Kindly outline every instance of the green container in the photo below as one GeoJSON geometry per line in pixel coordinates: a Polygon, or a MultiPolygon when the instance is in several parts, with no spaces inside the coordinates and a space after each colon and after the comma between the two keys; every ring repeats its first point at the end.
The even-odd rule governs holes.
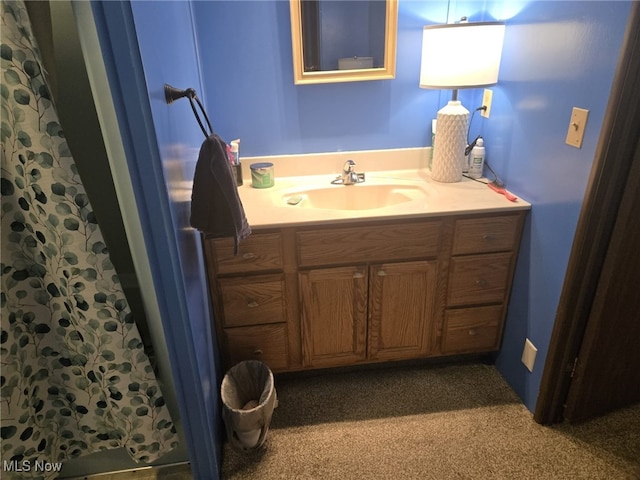
{"type": "Polygon", "coordinates": [[[259,163],[254,163],[250,165],[252,184],[253,188],[268,188],[274,186],[274,168],[273,163],[267,162],[263,162],[259,163]]]}

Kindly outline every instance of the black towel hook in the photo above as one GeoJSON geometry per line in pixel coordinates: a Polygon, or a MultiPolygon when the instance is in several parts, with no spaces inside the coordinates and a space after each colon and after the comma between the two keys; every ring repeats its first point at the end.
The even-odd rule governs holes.
{"type": "Polygon", "coordinates": [[[165,99],[166,103],[170,104],[179,99],[184,97],[188,97],[192,109],[198,123],[205,137],[209,137],[214,132],[205,110],[204,109],[202,104],[196,94],[196,92],[192,87],[185,90],[181,90],[168,84],[164,84],[165,99]],[[209,128],[209,133],[206,131],[194,104],[194,100],[198,103],[199,108],[203,115],[209,128]]]}

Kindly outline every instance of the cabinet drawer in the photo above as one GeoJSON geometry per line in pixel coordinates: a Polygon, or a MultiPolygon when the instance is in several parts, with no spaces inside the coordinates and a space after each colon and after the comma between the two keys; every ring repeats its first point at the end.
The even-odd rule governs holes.
{"type": "Polygon", "coordinates": [[[508,285],[511,263],[513,255],[510,251],[506,253],[490,254],[453,258],[451,262],[449,283],[447,299],[447,305],[452,306],[503,302],[508,285]]]}
{"type": "Polygon", "coordinates": [[[271,275],[246,278],[232,278],[222,279],[218,281],[219,286],[222,297],[224,316],[223,325],[227,327],[285,322],[284,279],[282,275],[271,275]]]}
{"type": "Polygon", "coordinates": [[[259,360],[265,363],[273,370],[280,370],[288,368],[288,362],[286,340],[286,328],[285,324],[277,324],[273,325],[262,325],[247,327],[226,328],[224,331],[226,339],[230,364],[232,365],[245,360],[259,360]]]}
{"type": "Polygon", "coordinates": [[[451,353],[467,351],[483,351],[497,349],[498,347],[503,306],[488,306],[486,307],[466,308],[446,311],[445,316],[444,332],[442,342],[442,353],[451,353]]]}
{"type": "Polygon", "coordinates": [[[282,241],[280,233],[266,233],[262,234],[253,234],[240,243],[238,254],[234,256],[234,240],[230,238],[208,239],[209,245],[213,246],[216,268],[218,274],[251,272],[282,269],[283,262],[282,255],[282,241]]]}
{"type": "Polygon", "coordinates": [[[297,233],[298,254],[300,266],[309,266],[350,263],[368,262],[372,260],[382,260],[409,259],[433,257],[438,254],[440,243],[441,221],[428,221],[430,222],[411,223],[376,226],[351,227],[304,231],[297,233]]]}
{"type": "Polygon", "coordinates": [[[504,216],[464,219],[456,220],[455,225],[452,255],[494,252],[512,250],[517,242],[520,224],[520,216],[514,215],[504,216]]]}

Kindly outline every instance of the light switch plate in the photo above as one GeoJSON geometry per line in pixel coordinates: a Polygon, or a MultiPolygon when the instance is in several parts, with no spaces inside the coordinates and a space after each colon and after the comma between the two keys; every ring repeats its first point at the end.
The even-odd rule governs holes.
{"type": "Polygon", "coordinates": [[[522,362],[531,373],[534,366],[535,360],[537,353],[537,349],[528,338],[525,340],[525,344],[521,360],[522,362]]]}
{"type": "Polygon", "coordinates": [[[581,148],[587,121],[589,110],[573,107],[572,113],[566,138],[566,143],[571,146],[578,148],[581,148]]]}

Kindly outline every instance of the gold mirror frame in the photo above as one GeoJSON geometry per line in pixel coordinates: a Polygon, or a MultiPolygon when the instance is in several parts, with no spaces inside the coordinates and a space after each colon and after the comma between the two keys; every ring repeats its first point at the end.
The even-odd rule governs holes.
{"type": "Polygon", "coordinates": [[[301,0],[290,0],[292,43],[294,78],[295,85],[361,81],[394,79],[396,66],[397,21],[398,15],[398,0],[386,0],[385,42],[384,59],[384,68],[377,68],[350,70],[320,71],[304,71],[301,0]]]}

